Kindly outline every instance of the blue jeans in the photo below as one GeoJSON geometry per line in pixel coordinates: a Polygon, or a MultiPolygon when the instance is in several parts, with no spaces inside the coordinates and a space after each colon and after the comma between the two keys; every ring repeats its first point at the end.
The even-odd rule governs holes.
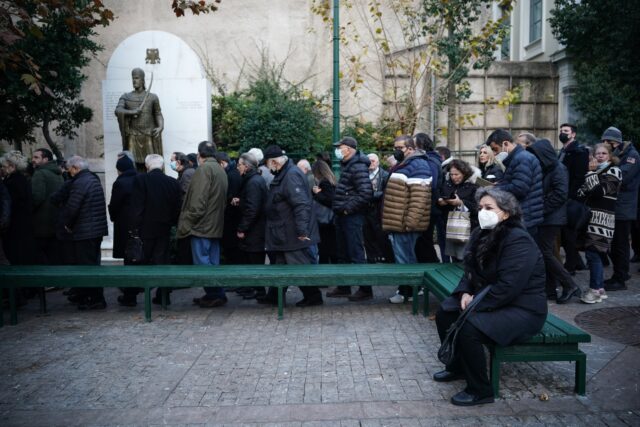
{"type": "Polygon", "coordinates": [[[395,262],[399,264],[412,264],[417,263],[415,252],[416,243],[420,235],[420,232],[409,232],[405,233],[390,233],[389,237],[395,257],[395,262]]]}
{"type": "MultiPolygon", "coordinates": [[[[402,264],[412,264],[417,263],[417,259],[415,251],[416,242],[420,236],[421,232],[408,232],[406,233],[390,233],[389,235],[395,258],[395,263],[402,264]]],[[[412,287],[405,285],[400,285],[398,288],[399,293],[404,297],[408,297],[412,295],[412,287]]]]}
{"type": "Polygon", "coordinates": [[[363,239],[363,233],[364,215],[360,214],[353,214],[349,215],[340,215],[335,217],[336,241],[336,247],[338,263],[349,263],[362,264],[366,263],[363,239]]]}
{"type": "MultiPolygon", "coordinates": [[[[191,236],[191,246],[193,262],[194,265],[220,265],[220,239],[214,239],[191,236]]],[[[224,289],[220,287],[204,287],[207,299],[226,299],[226,297],[224,289]]]]}
{"type": "Polygon", "coordinates": [[[604,288],[604,270],[602,260],[600,253],[593,249],[589,248],[585,250],[585,254],[590,272],[590,278],[589,285],[591,289],[600,289],[604,288]]]}

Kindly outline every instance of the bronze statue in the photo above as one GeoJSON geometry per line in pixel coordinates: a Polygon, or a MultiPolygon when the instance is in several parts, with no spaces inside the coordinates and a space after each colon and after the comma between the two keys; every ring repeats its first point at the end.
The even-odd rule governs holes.
{"type": "MultiPolygon", "coordinates": [[[[138,170],[145,171],[144,158],[149,154],[156,154],[163,155],[161,135],[164,126],[164,120],[162,115],[158,96],[145,89],[145,74],[143,70],[135,67],[132,71],[132,82],[134,90],[121,96],[115,111],[117,117],[122,138],[123,150],[129,150],[133,155],[138,170]]],[[[152,78],[149,91],[153,82],[152,78]]]]}

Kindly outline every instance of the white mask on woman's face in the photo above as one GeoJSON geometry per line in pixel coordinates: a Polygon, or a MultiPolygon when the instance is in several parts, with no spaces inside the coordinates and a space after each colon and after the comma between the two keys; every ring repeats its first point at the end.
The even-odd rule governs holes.
{"type": "Polygon", "coordinates": [[[500,219],[497,213],[491,210],[481,209],[478,213],[478,219],[481,229],[494,229],[500,221],[500,219]]]}

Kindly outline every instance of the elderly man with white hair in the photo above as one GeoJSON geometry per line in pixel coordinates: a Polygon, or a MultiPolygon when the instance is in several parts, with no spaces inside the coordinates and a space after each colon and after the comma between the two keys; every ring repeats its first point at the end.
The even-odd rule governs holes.
{"type": "MultiPolygon", "coordinates": [[[[170,232],[172,226],[176,225],[180,211],[181,191],[179,183],[175,178],[167,176],[163,172],[164,161],[162,156],[155,154],[150,154],[145,157],[145,165],[147,173],[137,175],[134,181],[132,194],[133,216],[132,220],[133,228],[132,232],[137,234],[143,240],[144,264],[155,265],[170,264],[169,252],[170,232]]],[[[123,295],[118,297],[119,304],[125,306],[136,306],[136,295],[143,290],[140,288],[123,288],[123,295]]],[[[153,303],[160,303],[160,296],[157,292],[153,303]]]]}
{"type": "Polygon", "coordinates": [[[369,176],[373,189],[373,198],[370,205],[370,209],[366,212],[365,219],[363,226],[363,237],[367,263],[392,262],[392,259],[387,259],[387,252],[386,248],[389,244],[387,239],[382,229],[381,220],[381,214],[382,200],[386,184],[390,174],[380,166],[378,154],[370,153],[368,157],[370,161],[369,170],[369,176]]]}
{"type": "MultiPolygon", "coordinates": [[[[99,265],[101,258],[100,246],[104,235],[107,235],[107,226],[106,205],[104,192],[99,178],[89,170],[89,165],[86,159],[79,156],[73,156],[67,162],[67,169],[72,179],[69,189],[68,197],[61,209],[61,220],[66,234],[65,239],[71,241],[69,248],[71,257],[75,265],[99,265]]],[[[78,304],[78,308],[82,310],[107,308],[103,293],[103,288],[78,288],[78,292],[70,297],[70,301],[78,304]]]]}

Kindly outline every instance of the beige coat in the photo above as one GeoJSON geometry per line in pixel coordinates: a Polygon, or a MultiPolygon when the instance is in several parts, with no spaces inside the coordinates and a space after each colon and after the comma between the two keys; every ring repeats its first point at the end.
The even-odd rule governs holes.
{"type": "Polygon", "coordinates": [[[424,231],[428,228],[430,221],[431,193],[431,179],[413,178],[408,178],[402,174],[395,173],[390,176],[385,190],[382,219],[382,227],[384,231],[391,232],[419,232],[424,231]]]}

